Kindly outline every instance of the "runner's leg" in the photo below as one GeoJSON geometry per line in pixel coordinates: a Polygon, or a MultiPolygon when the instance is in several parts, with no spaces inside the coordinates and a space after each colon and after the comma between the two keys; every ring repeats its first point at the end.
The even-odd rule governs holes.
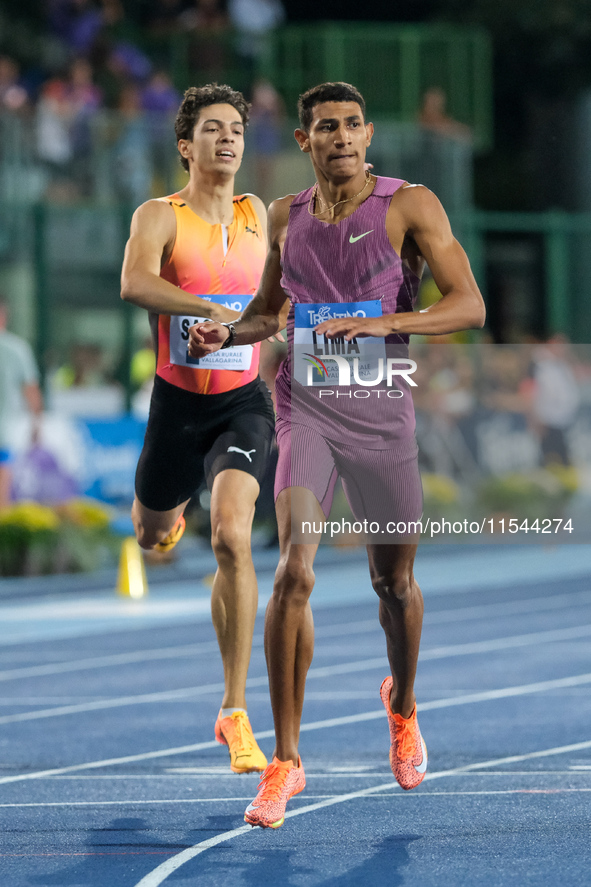
{"type": "Polygon", "coordinates": [[[292,510],[301,520],[324,521],[324,515],[316,497],[310,490],[300,487],[282,489],[277,499],[276,506],[280,547],[280,556],[272,596],[267,607],[265,622],[265,648],[276,737],[275,755],[282,761],[291,760],[297,766],[299,734],[304,697],[306,676],[313,657],[314,635],[313,619],[309,599],[314,583],[313,564],[319,541],[309,544],[293,544],[291,540],[292,510]]]}
{"type": "Polygon", "coordinates": [[[367,545],[371,579],[374,589],[380,598],[379,611],[380,622],[386,635],[387,652],[393,679],[393,686],[390,701],[392,711],[407,719],[411,714],[415,703],[414,687],[423,617],[423,600],[421,591],[414,577],[413,567],[417,544],[367,545]]]}
{"type": "Polygon", "coordinates": [[[257,582],[251,554],[251,531],[259,485],[253,476],[237,469],[227,469],[216,475],[212,488],[211,508],[212,546],[218,565],[213,585],[211,603],[213,623],[216,631],[224,668],[225,686],[222,708],[246,708],[245,689],[258,601],[257,582]]]}
{"type": "Polygon", "coordinates": [[[136,496],[132,506],[131,515],[137,540],[141,548],[149,550],[164,539],[169,534],[188,503],[188,499],[173,509],[161,511],[150,509],[143,505],[136,496]]]}

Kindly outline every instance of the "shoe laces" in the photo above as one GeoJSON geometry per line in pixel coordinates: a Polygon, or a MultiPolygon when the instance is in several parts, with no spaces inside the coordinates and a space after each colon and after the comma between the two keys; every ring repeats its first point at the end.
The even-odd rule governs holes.
{"type": "Polygon", "coordinates": [[[415,719],[413,718],[407,720],[403,719],[397,721],[396,728],[397,750],[397,757],[401,759],[408,759],[413,757],[416,751],[415,730],[415,719]]]}
{"type": "Polygon", "coordinates": [[[236,712],[231,715],[231,719],[233,730],[233,740],[237,744],[236,752],[240,752],[247,754],[252,750],[253,744],[253,735],[247,717],[244,712],[236,712]]]}
{"type": "Polygon", "coordinates": [[[274,761],[265,769],[258,786],[258,790],[263,790],[264,796],[264,800],[268,801],[279,799],[284,786],[286,777],[292,766],[291,763],[284,764],[279,762],[274,761]]]}

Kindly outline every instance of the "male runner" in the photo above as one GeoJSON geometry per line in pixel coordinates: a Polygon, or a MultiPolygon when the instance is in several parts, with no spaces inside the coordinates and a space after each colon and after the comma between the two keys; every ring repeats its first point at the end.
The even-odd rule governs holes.
{"type": "Polygon", "coordinates": [[[203,317],[224,322],[236,318],[256,290],[264,264],[266,211],[260,199],[251,195],[234,196],[234,179],[242,159],[249,106],[242,95],[227,86],[210,85],[187,89],[174,123],[182,165],[189,173],[189,183],[176,194],[142,204],[133,216],[122,272],[122,298],[148,310],[157,354],[157,366],[144,446],[138,463],[132,517],[138,542],[143,549],[170,550],[184,533],[184,508],[206,475],[211,494],[212,545],[218,565],[212,589],[212,616],[223,660],[225,691],[215,729],[216,740],[228,745],[233,772],[261,771],[268,764],[253,735],[246,709],[245,690],[257,604],[257,586],[250,548],[251,526],[273,436],[274,413],[269,392],[258,376],[260,344],[232,350],[199,361],[187,354],[188,328],[203,317]]]}
{"type": "MultiPolygon", "coordinates": [[[[447,218],[437,198],[426,188],[365,173],[364,160],[374,129],[365,119],[365,101],[355,88],[345,83],[326,83],[307,91],[299,100],[300,128],[294,133],[302,151],[309,154],[318,180],[313,189],[273,202],[269,214],[269,255],[259,290],[239,321],[228,325],[200,324],[191,329],[190,354],[206,354],[225,346],[257,341],[277,331],[286,294],[292,304],[288,325],[290,353],[277,378],[279,460],[276,479],[276,504],[281,550],[274,591],[266,613],[265,644],[276,736],[275,756],[262,777],[257,795],[245,812],[247,823],[275,828],[283,824],[286,801],[306,785],[297,747],[306,678],[313,651],[313,625],[309,599],[314,584],[313,563],[320,535],[300,541],[300,519],[313,521],[328,516],[336,474],[340,475],[355,517],[410,522],[420,519],[422,506],[413,413],[407,385],[392,399],[386,386],[366,403],[370,383],[357,368],[361,384],[312,387],[295,381],[298,342],[305,342],[306,317],[328,317],[314,326],[313,346],[335,339],[335,356],[350,346],[361,354],[364,343],[404,346],[410,333],[435,335],[484,325],[484,306],[465,254],[453,236],[447,218]],[[418,314],[411,310],[426,261],[443,296],[439,302],[418,314]]],[[[380,694],[387,713],[391,738],[390,761],[395,778],[407,790],[422,782],[428,757],[417,723],[414,684],[423,614],[422,595],[412,573],[417,542],[399,530],[378,545],[373,537],[367,547],[372,584],[380,599],[379,616],[385,633],[391,673],[382,683],[380,694]]],[[[308,345],[308,357],[319,354],[308,345]]]]}

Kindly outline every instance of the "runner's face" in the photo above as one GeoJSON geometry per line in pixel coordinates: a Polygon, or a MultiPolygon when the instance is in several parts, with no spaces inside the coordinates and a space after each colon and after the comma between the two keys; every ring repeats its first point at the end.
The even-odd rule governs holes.
{"type": "Polygon", "coordinates": [[[326,102],[314,106],[312,122],[308,133],[296,129],[296,138],[303,151],[310,154],[315,169],[320,172],[330,181],[346,180],[362,172],[366,151],[373,134],[373,124],[365,124],[360,106],[355,102],[326,102]]]}
{"type": "Polygon", "coordinates": [[[233,106],[224,103],[211,105],[202,109],[194,128],[192,140],[180,140],[179,145],[181,153],[198,166],[201,171],[224,173],[234,176],[241,164],[244,148],[244,127],[239,113],[233,106]]]}

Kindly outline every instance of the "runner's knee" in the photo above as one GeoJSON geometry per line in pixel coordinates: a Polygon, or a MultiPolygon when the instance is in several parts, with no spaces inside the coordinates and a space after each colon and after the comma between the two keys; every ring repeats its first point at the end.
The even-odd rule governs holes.
{"type": "Polygon", "coordinates": [[[231,566],[241,559],[250,555],[249,532],[245,532],[231,517],[226,516],[224,520],[220,520],[212,528],[212,548],[219,566],[231,566]]]}
{"type": "Polygon", "coordinates": [[[281,561],[276,572],[273,596],[279,602],[299,606],[304,606],[308,600],[313,589],[315,578],[313,569],[307,563],[289,558],[281,561]]]}
{"type": "Polygon", "coordinates": [[[418,587],[412,574],[405,571],[398,573],[394,571],[390,573],[383,572],[372,574],[372,585],[380,600],[387,604],[391,604],[395,603],[403,608],[407,608],[413,601],[418,591],[418,587]]]}

